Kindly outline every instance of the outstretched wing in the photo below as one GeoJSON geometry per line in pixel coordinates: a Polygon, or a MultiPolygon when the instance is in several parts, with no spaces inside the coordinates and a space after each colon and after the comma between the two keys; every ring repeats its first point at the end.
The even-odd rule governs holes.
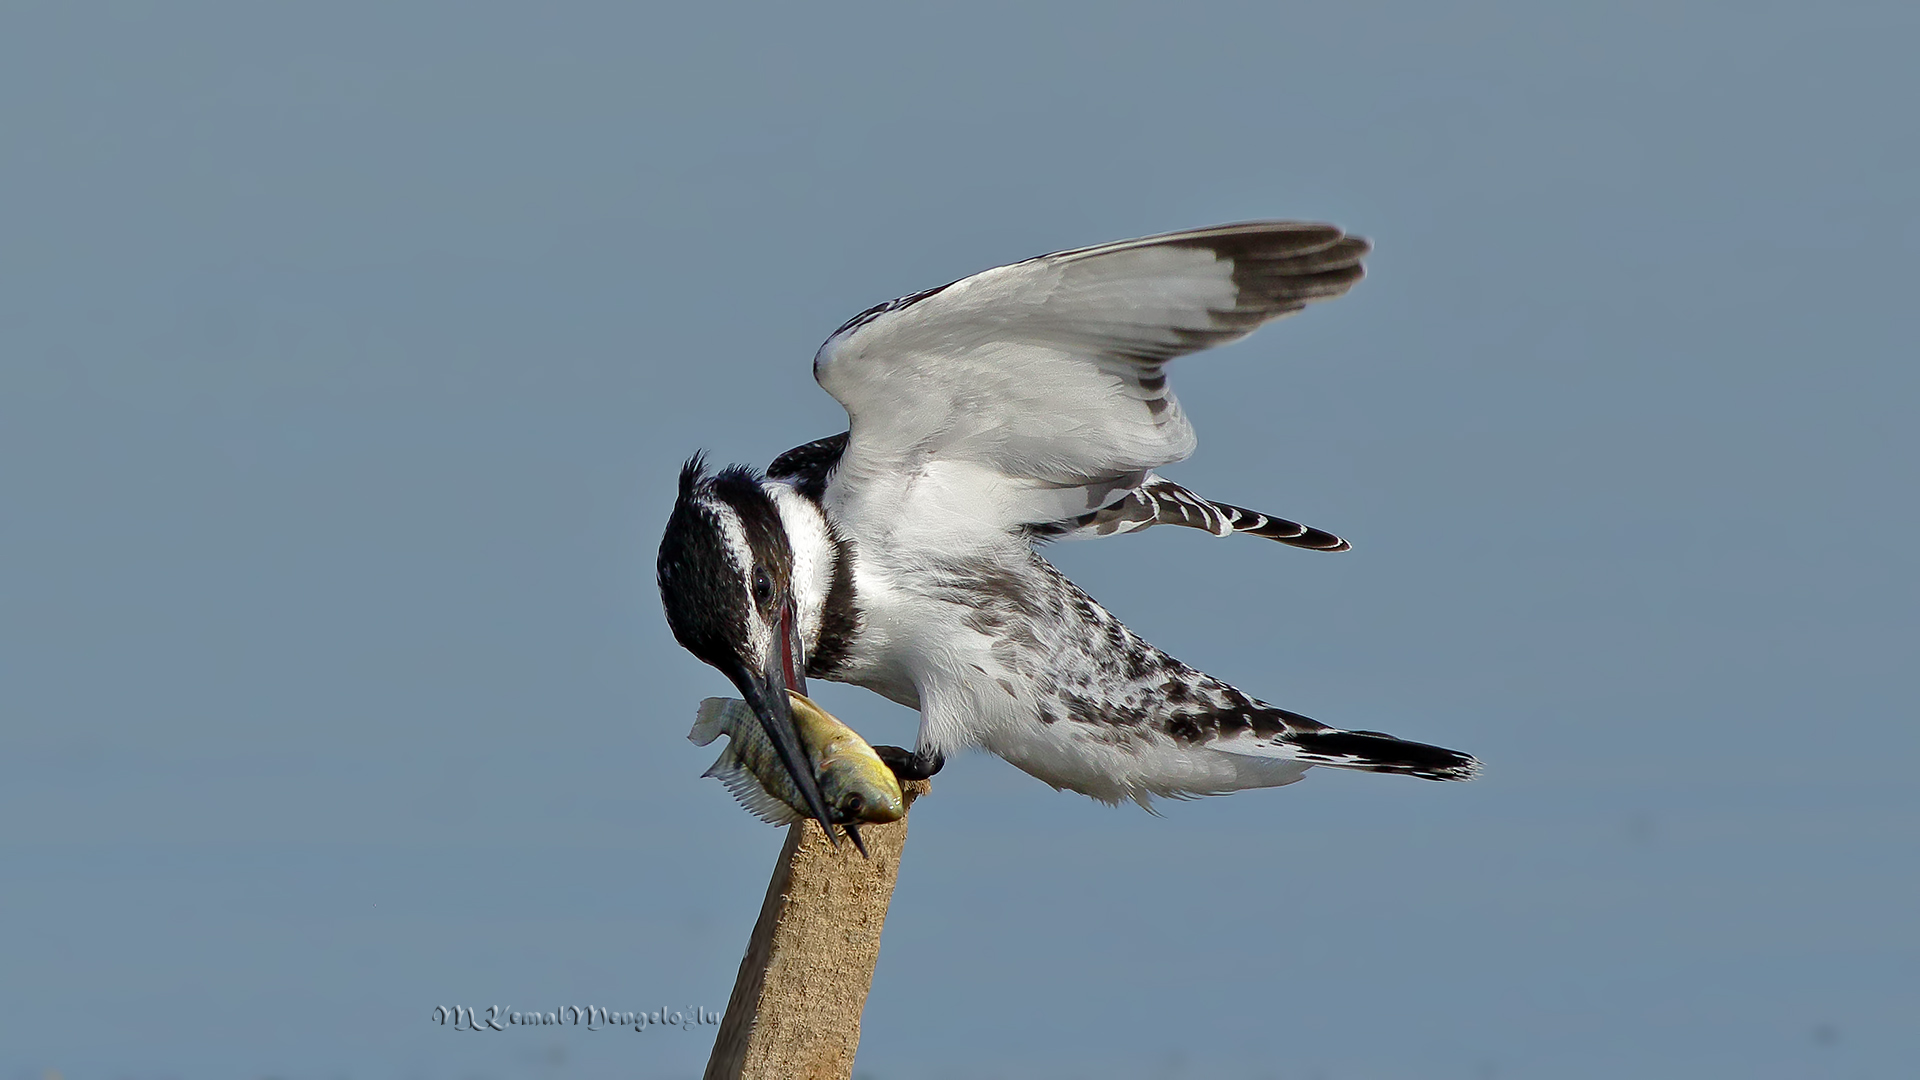
{"type": "Polygon", "coordinates": [[[1146,482],[1149,471],[1190,455],[1195,436],[1167,382],[1164,366],[1171,358],[1240,338],[1263,323],[1344,293],[1360,278],[1368,243],[1329,224],[1256,221],[1118,242],[1029,259],[878,306],[852,319],[828,339],[815,358],[815,379],[847,408],[851,436],[833,480],[843,496],[893,499],[922,478],[966,502],[965,515],[982,526],[1005,529],[1066,521],[1109,506],[1146,482]]]}

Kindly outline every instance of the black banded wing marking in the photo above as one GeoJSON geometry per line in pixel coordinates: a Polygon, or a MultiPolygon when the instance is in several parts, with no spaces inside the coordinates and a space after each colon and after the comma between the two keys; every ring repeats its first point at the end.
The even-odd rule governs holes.
{"type": "MultiPolygon", "coordinates": [[[[1291,222],[1256,222],[1207,228],[1073,249],[1030,258],[1012,266],[1052,261],[1069,262],[1150,246],[1186,247],[1207,250],[1220,260],[1233,262],[1233,282],[1237,290],[1231,310],[1213,310],[1216,321],[1227,325],[1183,332],[1176,347],[1142,348],[1135,357],[1149,363],[1220,344],[1250,332],[1263,322],[1302,310],[1310,302],[1341,296],[1365,275],[1360,261],[1371,248],[1367,241],[1327,224],[1291,222]]],[[[958,280],[876,304],[845,321],[830,337],[838,337],[932,297],[965,279],[958,280]]]]}
{"type": "Polygon", "coordinates": [[[1136,531],[1156,525],[1177,525],[1204,530],[1219,537],[1243,532],[1308,550],[1345,551],[1352,546],[1339,536],[1283,518],[1205,499],[1176,483],[1156,477],[1112,504],[1070,520],[1041,526],[1033,530],[1038,537],[1069,539],[1111,535],[1136,531]]]}
{"type": "Polygon", "coordinates": [[[1155,246],[1203,250],[1232,266],[1231,279],[1236,291],[1230,306],[1209,307],[1210,326],[1174,326],[1169,341],[1134,342],[1125,355],[1149,365],[1236,340],[1268,321],[1301,311],[1310,303],[1340,297],[1365,276],[1362,261],[1371,244],[1328,224],[1296,222],[1256,222],[1216,227],[1106,244],[1038,257],[1063,262],[1094,259],[1155,246]]]}

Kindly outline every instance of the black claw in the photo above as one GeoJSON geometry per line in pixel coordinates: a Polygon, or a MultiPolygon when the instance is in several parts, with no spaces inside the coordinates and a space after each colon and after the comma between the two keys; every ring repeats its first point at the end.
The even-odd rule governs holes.
{"type": "Polygon", "coordinates": [[[938,773],[944,765],[944,755],[932,752],[910,752],[897,746],[877,745],[872,748],[881,759],[901,781],[925,780],[938,773]]]}
{"type": "Polygon", "coordinates": [[[895,773],[897,778],[904,779],[913,757],[912,753],[898,746],[886,745],[874,745],[873,748],[877,756],[895,773]]]}

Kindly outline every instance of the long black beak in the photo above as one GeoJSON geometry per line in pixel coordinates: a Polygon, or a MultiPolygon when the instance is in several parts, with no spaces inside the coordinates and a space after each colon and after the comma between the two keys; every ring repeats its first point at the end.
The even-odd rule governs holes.
{"type": "Polygon", "coordinates": [[[727,673],[757,716],[782,762],[813,815],[836,847],[838,840],[822,793],[816,780],[813,761],[795,726],[787,691],[791,684],[796,692],[805,693],[804,666],[795,662],[797,651],[793,630],[793,616],[789,605],[782,611],[782,622],[773,654],[755,669],[742,664],[727,673]]]}

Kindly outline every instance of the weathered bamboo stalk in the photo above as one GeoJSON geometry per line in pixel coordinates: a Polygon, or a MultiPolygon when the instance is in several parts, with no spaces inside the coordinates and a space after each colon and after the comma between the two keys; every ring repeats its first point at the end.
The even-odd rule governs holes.
{"type": "MultiPolygon", "coordinates": [[[[892,824],[863,826],[861,833],[872,859],[863,859],[844,839],[836,850],[816,822],[807,820],[791,825],[736,980],[705,1075],[706,1080],[849,1080],[859,1042],[861,1017],[878,958],[882,931],[907,834],[907,819],[892,824]]],[[[908,806],[929,789],[925,780],[902,784],[908,806]]]]}

